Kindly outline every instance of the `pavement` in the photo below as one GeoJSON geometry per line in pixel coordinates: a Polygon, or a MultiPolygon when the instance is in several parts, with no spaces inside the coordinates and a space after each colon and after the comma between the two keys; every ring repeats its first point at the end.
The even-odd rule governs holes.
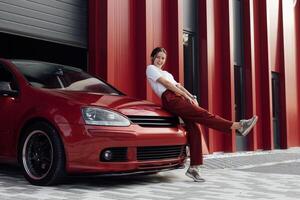
{"type": "Polygon", "coordinates": [[[152,175],[119,177],[109,177],[101,178],[97,177],[81,178],[70,178],[64,183],[57,186],[45,187],[41,187],[30,185],[23,177],[19,168],[6,165],[0,165],[0,200],[64,200],[68,199],[77,200],[119,200],[123,199],[142,200],[175,200],[179,199],[190,200],[197,200],[201,199],[214,200],[229,200],[276,199],[285,200],[300,199],[300,148],[294,148],[286,150],[282,150],[250,152],[219,154],[213,154],[205,156],[204,160],[204,164],[201,170],[202,175],[207,181],[203,183],[194,182],[184,175],[186,169],[180,169],[152,175]]]}

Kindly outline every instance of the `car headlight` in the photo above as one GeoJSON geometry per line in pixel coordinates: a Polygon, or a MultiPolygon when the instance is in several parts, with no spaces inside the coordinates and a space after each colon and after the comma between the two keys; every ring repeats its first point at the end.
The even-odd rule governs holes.
{"type": "Polygon", "coordinates": [[[90,125],[94,125],[113,126],[128,126],[130,125],[130,121],[125,117],[120,114],[116,113],[116,112],[104,109],[92,107],[84,107],[86,108],[82,108],[82,112],[83,118],[86,124],[90,125]]]}

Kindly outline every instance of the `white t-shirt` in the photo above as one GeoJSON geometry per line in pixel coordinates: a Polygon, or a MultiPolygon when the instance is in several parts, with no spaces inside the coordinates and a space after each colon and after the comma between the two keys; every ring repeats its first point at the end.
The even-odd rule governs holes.
{"type": "Polygon", "coordinates": [[[162,70],[157,67],[153,65],[148,65],[146,71],[147,80],[148,80],[152,88],[156,94],[157,96],[161,98],[162,95],[167,89],[160,83],[156,81],[161,77],[162,77],[171,82],[172,84],[176,85],[179,83],[175,81],[173,76],[169,72],[162,70]]]}

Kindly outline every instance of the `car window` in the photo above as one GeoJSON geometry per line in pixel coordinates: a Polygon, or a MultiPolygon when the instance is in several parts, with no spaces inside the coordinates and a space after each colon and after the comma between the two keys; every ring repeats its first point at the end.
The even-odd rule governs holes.
{"type": "Polygon", "coordinates": [[[61,89],[75,91],[93,92],[98,93],[102,93],[116,95],[120,95],[121,93],[103,81],[77,68],[61,65],[56,64],[39,62],[19,61],[12,61],[17,67],[31,85],[35,87],[51,89],[61,89]]]}
{"type": "Polygon", "coordinates": [[[13,75],[6,67],[1,64],[0,65],[0,90],[4,90],[9,91],[14,90],[18,90],[18,88],[17,84],[13,75]]]}

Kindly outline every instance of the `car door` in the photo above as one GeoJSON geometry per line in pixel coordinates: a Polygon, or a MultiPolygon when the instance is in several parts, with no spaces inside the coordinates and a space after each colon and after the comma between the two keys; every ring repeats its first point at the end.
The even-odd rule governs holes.
{"type": "Polygon", "coordinates": [[[13,144],[13,132],[15,116],[16,116],[19,102],[19,93],[18,89],[17,82],[12,72],[7,67],[0,63],[0,157],[8,156],[12,153],[11,151],[13,144]]]}

